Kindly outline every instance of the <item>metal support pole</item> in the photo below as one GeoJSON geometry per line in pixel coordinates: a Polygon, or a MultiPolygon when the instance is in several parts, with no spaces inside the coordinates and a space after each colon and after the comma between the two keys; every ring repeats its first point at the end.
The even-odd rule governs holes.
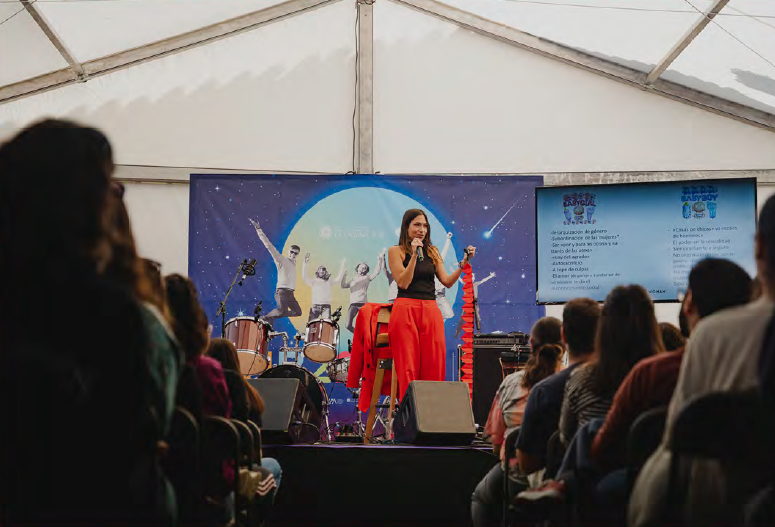
{"type": "Polygon", "coordinates": [[[355,143],[357,146],[355,173],[370,174],[374,172],[373,157],[373,9],[374,0],[357,0],[358,34],[356,44],[357,92],[357,130],[355,143]]]}

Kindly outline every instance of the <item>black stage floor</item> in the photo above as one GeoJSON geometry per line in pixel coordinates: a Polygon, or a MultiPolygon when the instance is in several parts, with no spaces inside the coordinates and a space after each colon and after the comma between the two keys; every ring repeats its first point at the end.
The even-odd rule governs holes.
{"type": "Polygon", "coordinates": [[[274,507],[266,523],[266,527],[295,526],[318,526],[329,527],[344,526],[397,527],[401,526],[426,527],[470,527],[470,497],[479,480],[496,464],[497,458],[487,450],[469,447],[425,447],[394,445],[319,444],[318,445],[264,446],[264,456],[277,458],[283,469],[283,479],[274,507]]]}

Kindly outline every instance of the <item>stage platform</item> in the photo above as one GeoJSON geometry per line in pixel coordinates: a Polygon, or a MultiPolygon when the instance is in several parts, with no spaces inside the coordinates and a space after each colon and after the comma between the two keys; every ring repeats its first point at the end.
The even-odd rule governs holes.
{"type": "Polygon", "coordinates": [[[266,523],[266,527],[303,526],[337,527],[342,526],[397,527],[401,526],[426,527],[470,527],[470,497],[478,482],[498,461],[488,448],[460,447],[424,447],[397,445],[319,444],[304,445],[264,446],[264,456],[277,458],[283,469],[282,484],[273,510],[266,523]]]}

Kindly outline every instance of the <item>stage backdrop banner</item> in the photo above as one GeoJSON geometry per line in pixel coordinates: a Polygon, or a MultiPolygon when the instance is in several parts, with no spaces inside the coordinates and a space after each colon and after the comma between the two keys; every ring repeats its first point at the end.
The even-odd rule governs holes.
{"type": "MultiPolygon", "coordinates": [[[[199,290],[201,302],[214,329],[212,335],[220,336],[221,321],[215,314],[242,261],[256,259],[256,273],[234,287],[227,301],[227,320],[237,316],[252,316],[259,300],[275,331],[287,332],[291,339],[297,332],[304,336],[308,320],[327,316],[341,306],[339,358],[347,357],[353,319],[361,302],[386,302],[395,295],[396,287],[382,257],[388,247],[397,244],[402,216],[406,209],[418,208],[427,212],[432,243],[444,253],[445,268],[453,271],[468,244],[478,248],[472,264],[478,286],[482,333],[528,331],[546,310],[535,303],[535,187],[543,184],[541,176],[506,176],[244,175],[193,174],[190,182],[189,274],[199,290]],[[262,242],[249,218],[257,222],[266,237],[262,242]]],[[[463,301],[462,282],[446,290],[437,283],[437,300],[445,320],[447,347],[447,380],[459,380],[457,346],[463,342],[454,336],[460,323],[463,301]]],[[[305,359],[301,365],[316,376],[330,399],[330,422],[354,422],[353,396],[342,384],[330,382],[324,365],[305,359]]],[[[273,338],[268,345],[276,365],[282,338],[273,338]]]]}

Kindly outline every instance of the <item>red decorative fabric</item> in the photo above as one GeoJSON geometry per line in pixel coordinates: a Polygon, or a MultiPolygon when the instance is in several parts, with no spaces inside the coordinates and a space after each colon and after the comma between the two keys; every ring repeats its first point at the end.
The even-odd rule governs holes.
{"type": "Polygon", "coordinates": [[[463,297],[464,303],[462,309],[463,313],[462,317],[464,322],[462,328],[462,333],[461,338],[464,343],[461,347],[461,361],[463,364],[461,371],[460,380],[469,385],[469,392],[472,397],[473,373],[472,365],[473,357],[474,306],[473,281],[472,268],[469,262],[463,268],[463,289],[464,293],[463,297]]]}

